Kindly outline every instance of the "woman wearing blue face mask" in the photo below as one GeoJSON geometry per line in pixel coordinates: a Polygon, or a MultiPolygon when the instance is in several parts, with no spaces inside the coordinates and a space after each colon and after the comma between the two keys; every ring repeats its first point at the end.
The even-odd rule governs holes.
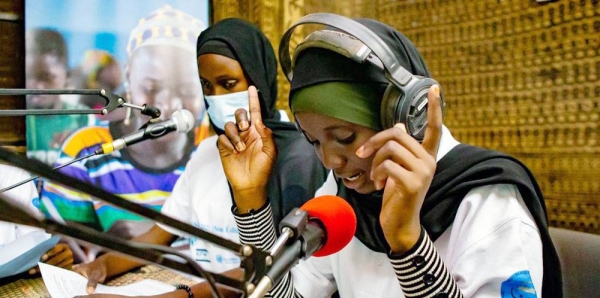
{"type": "MultiPolygon", "coordinates": [[[[217,135],[223,134],[225,123],[235,120],[234,113],[239,108],[248,109],[249,102],[247,88],[255,85],[260,91],[261,115],[265,124],[272,130],[278,153],[276,163],[269,181],[267,191],[273,211],[274,220],[276,224],[295,207],[299,207],[306,201],[312,198],[318,187],[325,181],[326,173],[310,144],[305,141],[303,136],[275,106],[277,95],[277,63],[272,47],[265,35],[254,25],[239,19],[227,19],[213,25],[201,33],[197,45],[197,59],[199,72],[211,125],[217,135]]],[[[217,146],[217,136],[213,136],[202,141],[195,151],[169,197],[163,206],[162,213],[188,223],[235,242],[239,242],[239,234],[231,210],[233,199],[221,162],[217,146]]],[[[204,240],[193,238],[189,240],[191,257],[201,264],[205,270],[216,273],[239,267],[240,259],[236,254],[204,240]]],[[[109,252],[93,262],[74,269],[90,279],[88,292],[92,293],[97,282],[103,282],[106,278],[132,269],[142,264],[109,252]]],[[[163,225],[155,225],[150,231],[134,240],[158,244],[168,244],[175,240],[179,232],[163,225]]]]}
{"type": "MultiPolygon", "coordinates": [[[[250,34],[247,39],[255,39],[254,45],[250,40],[245,41],[239,38],[227,39],[224,33],[216,30],[206,30],[200,37],[198,44],[198,63],[199,69],[205,69],[210,71],[201,71],[200,76],[210,121],[218,134],[222,134],[226,122],[235,121],[235,110],[248,107],[248,94],[247,90],[250,85],[256,86],[259,91],[261,99],[261,108],[265,109],[263,113],[266,122],[273,126],[282,124],[282,120],[288,120],[286,114],[278,111],[275,107],[277,92],[276,77],[277,73],[275,57],[269,54],[272,49],[266,37],[261,33],[257,35],[250,34]],[[251,42],[245,45],[244,42],[251,42]]],[[[223,28],[238,21],[233,19],[224,21],[226,25],[218,27],[223,28]]],[[[284,124],[284,128],[290,125],[284,124]]]]}
{"type": "MultiPolygon", "coordinates": [[[[197,47],[197,60],[207,111],[212,127],[218,135],[223,134],[225,123],[235,120],[235,111],[241,108],[247,109],[249,104],[247,87],[254,86],[258,89],[263,120],[272,130],[278,150],[282,156],[278,159],[276,168],[269,185],[269,196],[275,205],[274,219],[277,223],[294,207],[298,207],[311,198],[319,185],[310,180],[310,176],[314,176],[321,181],[325,181],[325,171],[317,157],[305,143],[303,137],[289,120],[284,112],[276,109],[277,89],[277,63],[271,44],[263,33],[255,26],[241,19],[226,19],[205,30],[199,37],[197,47]]],[[[200,169],[209,169],[199,164],[206,162],[207,156],[211,156],[211,161],[220,163],[216,146],[217,135],[208,139],[199,146],[197,156],[192,161],[199,160],[192,167],[196,173],[200,169]],[[203,154],[202,149],[208,149],[203,154]]],[[[218,199],[222,204],[229,204],[227,210],[232,202],[228,188],[223,188],[227,199],[218,199]]],[[[205,177],[212,171],[204,175],[197,174],[193,182],[197,184],[199,180],[207,181],[207,185],[215,184],[205,177]]],[[[219,177],[219,185],[228,186],[224,175],[219,177]]],[[[215,205],[214,199],[205,203],[215,205]]],[[[217,172],[222,173],[220,164],[217,172]]],[[[172,205],[167,204],[167,211],[172,205]]],[[[174,211],[173,215],[179,213],[174,211]]]]}

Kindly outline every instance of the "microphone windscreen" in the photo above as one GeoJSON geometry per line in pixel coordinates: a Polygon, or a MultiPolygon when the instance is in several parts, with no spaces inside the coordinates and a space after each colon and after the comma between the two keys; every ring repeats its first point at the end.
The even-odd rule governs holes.
{"type": "Polygon", "coordinates": [[[195,120],[193,114],[188,110],[183,109],[181,110],[174,111],[170,118],[176,123],[177,128],[177,132],[189,132],[193,127],[195,123],[195,120]]]}
{"type": "Polygon", "coordinates": [[[319,257],[326,256],[337,252],[346,246],[351,240],[355,233],[357,224],[356,216],[353,209],[348,202],[338,196],[330,195],[325,195],[311,199],[300,208],[308,213],[310,218],[316,218],[322,223],[326,234],[326,241],[322,247],[312,255],[319,257]]]}

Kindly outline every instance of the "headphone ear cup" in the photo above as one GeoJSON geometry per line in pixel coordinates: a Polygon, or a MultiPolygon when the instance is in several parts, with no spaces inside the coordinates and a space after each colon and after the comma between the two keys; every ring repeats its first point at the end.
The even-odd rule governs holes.
{"type": "Polygon", "coordinates": [[[389,84],[385,91],[382,99],[381,112],[380,111],[382,125],[384,129],[391,128],[397,123],[404,123],[407,133],[420,142],[423,140],[427,121],[427,94],[430,87],[435,84],[439,84],[434,79],[415,76],[410,84],[402,89],[393,84],[389,84]]]}
{"type": "Polygon", "coordinates": [[[404,94],[394,84],[390,83],[386,87],[381,103],[380,118],[383,129],[387,129],[393,127],[398,121],[401,116],[398,108],[402,105],[403,99],[404,94]]]}

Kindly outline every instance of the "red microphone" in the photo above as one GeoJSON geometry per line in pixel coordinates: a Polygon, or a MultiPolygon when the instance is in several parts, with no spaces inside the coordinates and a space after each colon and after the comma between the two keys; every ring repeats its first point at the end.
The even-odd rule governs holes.
{"type": "Polygon", "coordinates": [[[312,256],[319,257],[326,256],[337,252],[346,246],[351,240],[355,233],[357,223],[356,216],[353,209],[347,201],[337,196],[331,195],[323,195],[312,199],[305,203],[300,209],[305,210],[309,216],[309,224],[315,221],[320,224],[325,233],[325,238],[323,243],[317,251],[312,254],[312,256]]]}
{"type": "Polygon", "coordinates": [[[300,208],[295,208],[280,223],[281,234],[269,253],[275,258],[272,264],[256,286],[249,298],[263,297],[268,290],[298,263],[299,259],[306,259],[311,256],[322,257],[335,253],[344,248],[351,240],[354,235],[357,223],[355,214],[349,203],[339,197],[331,195],[325,195],[311,199],[300,208]]]}

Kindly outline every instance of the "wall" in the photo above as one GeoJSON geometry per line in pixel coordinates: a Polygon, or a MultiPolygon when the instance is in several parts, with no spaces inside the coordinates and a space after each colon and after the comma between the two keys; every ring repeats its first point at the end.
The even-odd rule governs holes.
{"type": "MultiPolygon", "coordinates": [[[[506,152],[522,160],[535,174],[545,196],[551,225],[600,234],[600,161],[599,154],[600,82],[600,5],[598,0],[565,0],[541,4],[533,0],[461,1],[457,0],[377,1],[350,0],[346,1],[286,0],[241,1],[227,0],[215,5],[215,20],[234,15],[253,21],[265,31],[277,49],[278,39],[293,22],[309,12],[331,12],[353,17],[367,17],[376,18],[397,28],[411,39],[419,48],[435,78],[441,83],[446,99],[445,123],[459,141],[506,152]]],[[[288,84],[280,72],[280,95],[278,107],[286,108],[288,84]]]]}
{"type": "MultiPolygon", "coordinates": [[[[25,83],[24,76],[24,55],[23,22],[22,18],[23,12],[22,2],[16,1],[0,0],[0,38],[0,88],[24,88],[25,83]]],[[[24,117],[5,117],[0,115],[0,145],[20,153],[25,153],[25,124],[24,117]]],[[[0,95],[0,110],[17,109],[25,109],[24,97],[0,95]]]]}
{"type": "MultiPolygon", "coordinates": [[[[417,25],[407,30],[407,34],[414,38],[416,43],[422,45],[422,52],[449,95],[447,122],[459,140],[511,153],[526,163],[534,173],[544,193],[552,225],[596,233],[600,233],[598,204],[600,200],[599,160],[598,127],[600,92],[598,81],[600,73],[600,6],[597,1],[561,1],[545,5],[523,0],[517,1],[479,1],[476,7],[457,4],[422,9],[437,11],[417,25]],[[453,16],[443,21],[438,17],[445,15],[453,16]]],[[[415,14],[397,26],[407,28],[419,20],[415,14]]]]}
{"type": "MultiPolygon", "coordinates": [[[[377,18],[392,25],[407,35],[419,48],[436,79],[441,83],[446,99],[445,123],[459,141],[507,152],[519,158],[532,170],[539,182],[546,199],[551,225],[600,234],[600,161],[599,154],[600,83],[600,4],[598,0],[565,0],[541,4],[531,0],[501,0],[469,1],[447,0],[411,1],[370,1],[264,0],[258,1],[236,0],[214,1],[213,21],[229,17],[240,17],[250,20],[263,29],[277,50],[280,36],[288,26],[305,14],[315,12],[332,12],[354,17],[359,16],[377,18]]],[[[22,21],[2,19],[0,23],[2,33],[0,47],[0,88],[23,88],[22,21]]],[[[0,144],[24,152],[24,125],[20,119],[0,117],[0,144]]],[[[0,14],[20,15],[22,8],[18,1],[0,0],[0,14]]],[[[0,101],[0,109],[23,108],[22,100],[4,96],[0,101]]],[[[287,108],[287,82],[280,72],[280,96],[277,107],[287,108]]]]}
{"type": "Polygon", "coordinates": [[[543,5],[531,0],[475,1],[440,1],[414,1],[419,4],[409,4],[405,1],[388,2],[379,0],[379,18],[400,29],[415,42],[447,95],[447,109],[445,122],[458,140],[510,153],[522,160],[534,172],[545,196],[551,225],[600,234],[600,196],[598,127],[600,95],[600,3],[596,0],[558,1],[543,5]]]}

